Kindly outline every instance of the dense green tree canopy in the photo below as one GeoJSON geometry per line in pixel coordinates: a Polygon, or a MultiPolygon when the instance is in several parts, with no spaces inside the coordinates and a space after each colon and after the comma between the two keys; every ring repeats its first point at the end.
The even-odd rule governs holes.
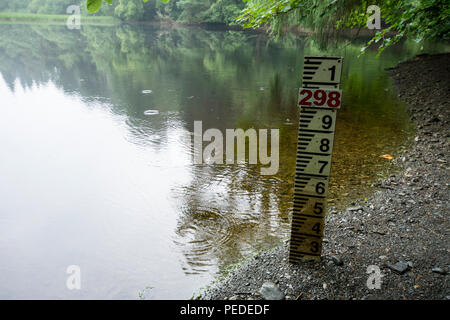
{"type": "Polygon", "coordinates": [[[233,24],[236,18],[245,6],[245,3],[241,0],[128,0],[46,0],[16,0],[14,1],[0,1],[0,12],[28,13],[47,14],[65,14],[69,5],[79,4],[82,8],[83,14],[87,14],[99,16],[113,16],[125,21],[145,21],[166,20],[184,23],[218,23],[233,24]]]}

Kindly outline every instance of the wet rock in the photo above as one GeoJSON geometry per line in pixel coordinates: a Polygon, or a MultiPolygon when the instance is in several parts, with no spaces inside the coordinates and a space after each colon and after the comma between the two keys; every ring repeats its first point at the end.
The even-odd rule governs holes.
{"type": "Polygon", "coordinates": [[[437,267],[436,267],[432,269],[432,272],[437,273],[442,275],[446,275],[447,273],[444,269],[437,267]]]}
{"type": "Polygon", "coordinates": [[[262,297],[266,300],[282,300],[286,297],[285,296],[276,284],[272,282],[264,282],[262,286],[259,291],[262,297]]]}
{"type": "Polygon", "coordinates": [[[333,261],[335,265],[340,266],[344,265],[343,264],[343,261],[337,256],[332,256],[332,261],[333,261]]]}
{"type": "Polygon", "coordinates": [[[400,261],[394,264],[386,263],[386,266],[398,274],[402,274],[409,270],[410,266],[407,262],[403,261],[400,261]]]}

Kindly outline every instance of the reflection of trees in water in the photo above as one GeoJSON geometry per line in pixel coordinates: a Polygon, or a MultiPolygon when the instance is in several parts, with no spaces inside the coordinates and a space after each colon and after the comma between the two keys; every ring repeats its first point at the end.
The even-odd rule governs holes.
{"type": "Polygon", "coordinates": [[[18,25],[1,25],[0,28],[2,36],[0,39],[0,69],[5,79],[9,84],[13,83],[16,78],[19,78],[24,87],[31,86],[33,82],[39,83],[53,80],[60,83],[64,82],[65,89],[70,90],[77,88],[80,84],[79,80],[81,73],[91,71],[93,66],[83,53],[76,49],[79,47],[83,47],[85,43],[79,34],[65,32],[65,27],[61,27],[18,25]]]}

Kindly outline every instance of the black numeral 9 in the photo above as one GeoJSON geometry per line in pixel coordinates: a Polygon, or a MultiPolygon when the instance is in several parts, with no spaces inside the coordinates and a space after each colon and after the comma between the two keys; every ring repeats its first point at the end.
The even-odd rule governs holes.
{"type": "Polygon", "coordinates": [[[322,119],[323,126],[322,124],[323,129],[330,129],[332,126],[332,117],[328,115],[325,115],[322,119]]]}

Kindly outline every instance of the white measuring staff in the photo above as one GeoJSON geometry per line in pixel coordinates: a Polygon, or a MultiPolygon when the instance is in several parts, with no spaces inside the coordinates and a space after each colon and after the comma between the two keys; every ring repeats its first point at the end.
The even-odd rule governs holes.
{"type": "Polygon", "coordinates": [[[343,57],[305,57],[302,81],[302,86],[299,90],[299,97],[298,104],[300,112],[294,191],[293,208],[289,257],[289,262],[295,262],[307,259],[321,259],[324,220],[326,212],[329,178],[330,172],[337,110],[341,105],[341,92],[339,88],[343,57]]]}

